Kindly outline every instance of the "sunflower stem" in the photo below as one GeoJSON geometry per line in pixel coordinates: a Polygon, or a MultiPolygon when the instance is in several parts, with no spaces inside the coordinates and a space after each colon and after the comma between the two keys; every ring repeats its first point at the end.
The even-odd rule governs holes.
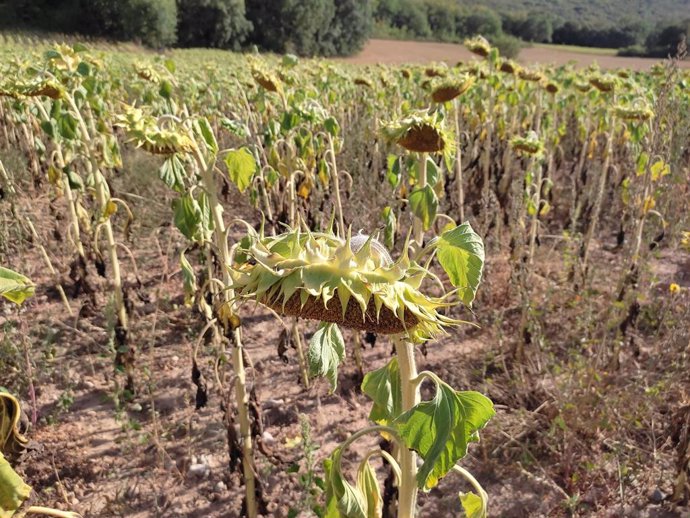
{"type": "MultiPolygon", "coordinates": [[[[414,345],[401,334],[393,338],[400,372],[402,395],[402,409],[405,413],[420,402],[417,380],[418,375],[416,366],[414,345]]],[[[401,478],[398,497],[399,503],[398,518],[414,518],[416,511],[416,503],[418,490],[416,479],[417,475],[416,452],[408,449],[401,445],[399,452],[399,463],[401,470],[401,478]]]]}

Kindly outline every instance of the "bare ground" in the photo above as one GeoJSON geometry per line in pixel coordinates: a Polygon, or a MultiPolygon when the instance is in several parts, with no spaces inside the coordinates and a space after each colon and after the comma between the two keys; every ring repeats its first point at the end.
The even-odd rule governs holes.
{"type": "MultiPolygon", "coordinates": [[[[343,61],[361,64],[375,64],[379,63],[392,64],[439,62],[443,61],[454,64],[460,61],[469,61],[477,58],[462,45],[449,43],[406,41],[373,39],[368,42],[360,53],[343,61]]],[[[520,53],[518,61],[524,64],[562,65],[572,63],[579,68],[586,67],[594,63],[605,69],[625,68],[637,70],[647,70],[660,60],[651,58],[633,58],[582,53],[554,48],[531,47],[523,49],[520,53]]],[[[690,61],[686,60],[680,65],[684,68],[690,68],[690,61]]]]}

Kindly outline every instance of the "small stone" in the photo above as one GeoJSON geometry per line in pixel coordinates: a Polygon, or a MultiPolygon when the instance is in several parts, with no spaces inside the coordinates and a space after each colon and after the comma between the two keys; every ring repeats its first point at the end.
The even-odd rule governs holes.
{"type": "Polygon", "coordinates": [[[193,476],[199,478],[207,478],[210,474],[210,467],[206,464],[192,464],[188,470],[188,475],[193,476]]]}
{"type": "Polygon", "coordinates": [[[214,492],[221,494],[223,493],[227,490],[227,486],[223,481],[219,481],[214,487],[214,492]]]}
{"type": "Polygon", "coordinates": [[[262,440],[266,445],[270,446],[276,443],[275,439],[271,433],[267,431],[265,431],[262,436],[262,440]]]}
{"type": "Polygon", "coordinates": [[[179,361],[179,357],[176,355],[175,355],[171,357],[171,362],[173,363],[177,363],[179,361]]]}
{"type": "Polygon", "coordinates": [[[130,405],[130,410],[134,412],[141,412],[143,409],[142,405],[139,403],[134,403],[130,405]]]}
{"type": "Polygon", "coordinates": [[[666,498],[666,494],[658,488],[656,488],[651,494],[649,498],[651,502],[655,503],[659,503],[663,502],[666,498]]]}

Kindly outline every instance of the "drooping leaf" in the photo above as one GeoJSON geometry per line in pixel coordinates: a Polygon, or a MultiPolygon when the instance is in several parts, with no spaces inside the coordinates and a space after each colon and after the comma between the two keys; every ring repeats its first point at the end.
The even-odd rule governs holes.
{"type": "Polygon", "coordinates": [[[360,464],[357,476],[357,488],[364,497],[366,504],[366,518],[382,518],[383,502],[380,487],[373,469],[368,459],[360,464]]]}
{"type": "Polygon", "coordinates": [[[252,178],[258,171],[258,166],[252,153],[246,148],[240,148],[240,149],[229,151],[225,157],[225,161],[231,181],[237,186],[240,192],[244,192],[251,183],[252,178]]]}
{"type": "Polygon", "coordinates": [[[0,454],[0,518],[12,518],[25,500],[28,498],[31,492],[31,487],[26,484],[12,468],[1,452],[0,454]]]}
{"type": "Polygon", "coordinates": [[[214,134],[209,122],[205,117],[201,117],[196,120],[196,125],[200,134],[201,135],[209,150],[215,155],[218,151],[218,146],[217,141],[214,134]]]}
{"type": "Polygon", "coordinates": [[[178,155],[179,154],[173,154],[164,161],[159,171],[159,176],[167,186],[177,192],[183,192],[185,187],[185,171],[184,166],[178,155]]]}
{"type": "Polygon", "coordinates": [[[396,419],[394,425],[409,448],[418,452],[424,461],[417,474],[417,481],[420,488],[429,489],[435,486],[467,452],[469,443],[478,441],[478,431],[483,428],[495,412],[491,401],[480,393],[472,391],[457,392],[443,382],[438,382],[436,394],[432,400],[420,403],[396,419]]]}
{"type": "Polygon", "coordinates": [[[364,377],[362,385],[362,391],[372,399],[374,403],[369,416],[370,419],[380,424],[388,424],[398,417],[402,412],[402,393],[398,362],[395,357],[389,361],[387,365],[381,368],[367,373],[364,377]]]}
{"type": "Polygon", "coordinates": [[[197,289],[196,275],[192,266],[187,259],[183,251],[180,255],[180,262],[183,278],[184,293],[186,306],[191,306],[194,299],[197,289]]]}
{"type": "Polygon", "coordinates": [[[467,493],[460,493],[459,497],[466,518],[486,518],[486,512],[481,497],[471,491],[467,493]]]}
{"type": "Polygon", "coordinates": [[[35,288],[34,284],[26,277],[9,269],[0,266],[0,295],[17,304],[23,303],[26,299],[34,294],[35,288]]]}
{"type": "Polygon", "coordinates": [[[395,243],[396,221],[395,213],[389,205],[383,209],[382,213],[382,217],[384,221],[384,245],[389,249],[393,249],[395,243]]]}
{"type": "Polygon", "coordinates": [[[468,307],[474,299],[481,279],[485,257],[484,247],[481,237],[475,233],[469,223],[464,223],[459,226],[442,234],[438,242],[438,251],[437,256],[440,264],[449,277],[450,281],[459,291],[460,298],[468,307]]]}
{"type": "Polygon", "coordinates": [[[417,189],[410,194],[409,201],[412,212],[422,223],[424,230],[428,230],[435,220],[438,208],[438,199],[436,194],[429,184],[420,189],[417,189]]]}
{"type": "Polygon", "coordinates": [[[339,460],[342,453],[341,449],[338,448],[332,453],[330,458],[325,460],[324,464],[326,475],[326,518],[368,518],[366,511],[366,500],[360,491],[344,480],[342,473],[338,470],[339,460]]]}
{"type": "Polygon", "coordinates": [[[317,330],[309,342],[308,359],[310,375],[314,377],[319,376],[326,377],[329,381],[331,386],[331,390],[335,390],[337,383],[337,370],[340,363],[344,360],[345,354],[345,344],[340,330],[336,324],[322,322],[317,330]]]}

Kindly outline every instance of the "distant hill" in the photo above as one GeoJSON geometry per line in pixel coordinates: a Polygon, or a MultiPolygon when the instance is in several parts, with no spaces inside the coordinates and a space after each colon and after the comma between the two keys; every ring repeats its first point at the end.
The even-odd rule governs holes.
{"type": "Polygon", "coordinates": [[[609,26],[642,20],[652,25],[661,22],[675,21],[690,18],[690,0],[483,0],[479,2],[468,0],[460,0],[461,4],[469,6],[485,5],[499,12],[509,14],[517,14],[521,12],[531,12],[548,13],[564,22],[569,21],[592,26],[609,26]]]}

